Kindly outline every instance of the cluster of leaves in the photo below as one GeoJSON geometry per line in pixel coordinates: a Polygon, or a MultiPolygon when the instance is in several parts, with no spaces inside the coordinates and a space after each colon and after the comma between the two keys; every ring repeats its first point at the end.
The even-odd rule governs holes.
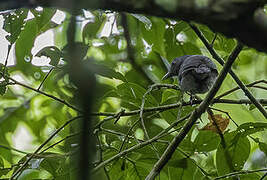
{"type": "MultiPolygon", "coordinates": [[[[41,145],[51,134],[51,130],[59,128],[71,118],[76,116],[77,112],[54,99],[28,89],[17,89],[12,86],[6,90],[8,84],[12,75],[19,75],[35,89],[45,79],[41,90],[75,106],[78,107],[75,94],[75,86],[70,82],[67,67],[69,59],[66,54],[66,34],[69,22],[68,16],[61,24],[54,23],[51,19],[55,15],[56,9],[45,9],[40,10],[32,9],[21,9],[4,15],[4,29],[9,33],[6,37],[11,46],[15,46],[16,65],[11,67],[0,66],[1,73],[6,75],[0,85],[1,100],[0,105],[0,178],[10,177],[28,157],[30,153],[26,152],[20,153],[11,148],[14,144],[13,136],[21,126],[26,127],[34,138],[33,145],[41,145]],[[54,30],[56,46],[46,46],[33,56],[31,52],[35,41],[38,36],[50,29],[54,30]],[[47,79],[42,67],[34,66],[31,62],[33,58],[45,56],[50,58],[48,69],[54,68],[47,79]],[[33,18],[27,18],[29,14],[33,14],[33,18]]],[[[82,29],[77,30],[76,40],[82,54],[84,65],[97,76],[97,90],[95,95],[97,100],[94,104],[94,111],[116,113],[122,109],[133,111],[139,109],[148,86],[152,83],[160,83],[166,69],[160,55],[169,60],[187,54],[202,54],[210,56],[196,35],[185,22],[133,14],[127,14],[128,27],[130,34],[130,41],[135,50],[134,61],[138,64],[139,70],[133,69],[128,58],[129,54],[120,15],[113,12],[93,11],[88,18],[83,14],[78,19],[86,22],[82,29]]],[[[248,168],[258,167],[253,161],[253,154],[258,147],[265,155],[266,160],[267,150],[263,132],[267,127],[267,123],[260,122],[261,116],[255,109],[246,107],[226,105],[216,105],[217,108],[222,109],[234,114],[234,119],[241,124],[238,128],[232,126],[224,133],[225,145],[217,133],[209,130],[202,130],[192,129],[161,173],[161,179],[202,179],[224,175],[228,173],[244,169],[246,162],[251,164],[248,168]]],[[[46,178],[65,179],[73,179],[77,170],[72,163],[77,154],[78,132],[78,122],[74,121],[57,134],[46,146],[54,145],[45,152],[38,153],[28,164],[26,168],[20,175],[20,179],[46,178]],[[62,143],[53,144],[59,141],[62,143]]],[[[147,140],[144,135],[141,124],[136,122],[139,118],[139,113],[119,118],[117,124],[97,116],[93,119],[98,147],[95,160],[93,164],[97,165],[122,151],[147,140]]],[[[168,133],[154,144],[155,150],[150,144],[127,154],[105,166],[106,177],[103,172],[95,173],[96,178],[125,179],[144,179],[176,133],[182,127],[183,122],[172,128],[172,133],[168,133]]],[[[170,109],[165,111],[152,111],[144,114],[145,124],[150,137],[155,136],[175,121],[177,117],[177,109],[170,109]]],[[[260,54],[253,50],[247,49],[240,54],[241,61],[234,65],[234,69],[239,72],[243,80],[248,82],[265,76],[257,72],[247,77],[244,71],[262,70],[262,65],[253,64],[253,58],[264,59],[266,55],[260,54]]],[[[180,97],[179,90],[159,89],[147,94],[145,101],[145,108],[155,107],[177,103],[180,97]]],[[[213,47],[224,59],[228,57],[236,43],[234,39],[228,39],[221,35],[217,35],[213,47]]],[[[206,26],[199,26],[207,39],[212,42],[215,35],[206,26]]],[[[234,87],[231,79],[227,79],[220,92],[234,87]]],[[[187,106],[182,108],[182,116],[186,115],[193,110],[195,106],[187,106]]],[[[254,173],[240,177],[243,178],[258,179],[261,175],[254,173]]],[[[242,98],[243,94],[238,92],[228,97],[233,98],[242,98]]],[[[82,27],[77,22],[77,28],[82,27]]]]}

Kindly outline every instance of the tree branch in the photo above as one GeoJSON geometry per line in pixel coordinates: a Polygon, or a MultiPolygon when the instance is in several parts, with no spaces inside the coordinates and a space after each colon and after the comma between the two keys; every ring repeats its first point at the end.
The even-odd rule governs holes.
{"type": "MultiPolygon", "coordinates": [[[[237,100],[227,99],[213,99],[211,102],[211,104],[215,104],[219,103],[226,104],[246,104],[244,105],[250,104],[254,104],[248,99],[241,99],[237,100]]],[[[144,108],[143,111],[145,113],[149,112],[160,111],[160,112],[165,111],[176,108],[180,106],[180,103],[174,103],[176,104],[163,105],[161,106],[144,108]]],[[[114,119],[113,118],[115,117],[112,117],[118,113],[104,112],[98,112],[100,113],[94,112],[96,113],[91,113],[91,116],[113,116],[108,118],[114,119]]],[[[199,104],[203,101],[200,100],[193,100],[191,104],[191,102],[182,102],[181,106],[189,106],[199,104]]],[[[136,110],[135,110],[123,113],[121,116],[130,116],[138,114],[140,114],[140,109],[136,110]]],[[[267,99],[258,99],[256,100],[262,104],[266,104],[267,106],[267,99]]]]}

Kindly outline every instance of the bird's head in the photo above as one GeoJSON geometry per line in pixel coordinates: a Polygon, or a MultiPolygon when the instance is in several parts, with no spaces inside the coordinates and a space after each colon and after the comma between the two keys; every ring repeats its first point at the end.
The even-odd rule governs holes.
{"type": "Polygon", "coordinates": [[[179,74],[179,72],[181,65],[186,58],[190,56],[191,55],[184,55],[186,56],[179,57],[174,59],[171,64],[170,67],[170,68],[167,73],[163,76],[162,80],[164,80],[174,76],[178,76],[179,74]]]}

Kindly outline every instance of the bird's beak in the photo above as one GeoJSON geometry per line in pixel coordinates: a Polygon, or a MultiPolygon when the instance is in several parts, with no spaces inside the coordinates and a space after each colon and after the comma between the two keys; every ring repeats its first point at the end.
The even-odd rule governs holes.
{"type": "Polygon", "coordinates": [[[171,77],[171,73],[169,72],[165,74],[162,78],[162,80],[169,79],[167,78],[171,77]]]}

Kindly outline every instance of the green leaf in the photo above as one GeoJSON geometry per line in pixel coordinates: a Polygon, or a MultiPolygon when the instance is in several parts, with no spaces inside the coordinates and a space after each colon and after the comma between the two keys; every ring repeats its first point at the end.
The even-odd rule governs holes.
{"type": "Polygon", "coordinates": [[[82,31],[82,36],[84,43],[87,39],[87,41],[89,40],[93,40],[91,39],[96,38],[99,31],[102,23],[101,18],[100,20],[97,16],[94,18],[94,22],[91,22],[91,21],[87,23],[84,27],[82,31]]]}
{"type": "Polygon", "coordinates": [[[36,25],[36,21],[33,19],[28,21],[27,22],[24,28],[24,29],[21,33],[15,45],[16,60],[16,64],[17,63],[15,68],[22,69],[24,74],[28,75],[33,73],[33,68],[30,62],[31,62],[32,57],[31,50],[34,44],[34,41],[38,34],[38,29],[36,25]]]}
{"type": "Polygon", "coordinates": [[[151,23],[150,19],[143,15],[137,14],[130,14],[144,24],[146,29],[148,30],[151,29],[152,25],[152,21],[151,23]]]}
{"type": "Polygon", "coordinates": [[[47,46],[49,47],[45,47],[39,51],[36,55],[38,57],[45,56],[51,59],[50,63],[49,64],[53,66],[57,66],[61,57],[62,57],[62,53],[61,52],[57,47],[53,46],[47,46]]]}
{"type": "Polygon", "coordinates": [[[0,62],[0,80],[2,78],[7,79],[5,77],[7,76],[9,76],[8,67],[6,67],[2,64],[0,62]],[[3,75],[5,76],[4,78],[3,75]]]}
{"type": "MultiPolygon", "coordinates": [[[[137,84],[131,83],[123,83],[118,86],[117,87],[118,94],[121,95],[122,100],[138,107],[140,106],[142,102],[142,98],[146,90],[137,84]]],[[[149,94],[146,96],[145,107],[153,106],[155,106],[158,104],[155,98],[150,94],[149,94]]]]}
{"type": "Polygon", "coordinates": [[[24,29],[20,34],[19,38],[17,40],[15,45],[16,59],[16,64],[17,62],[15,69],[23,69],[23,73],[26,75],[32,75],[34,71],[35,72],[42,74],[42,71],[38,68],[34,66],[30,63],[32,59],[32,55],[31,51],[35,41],[36,37],[42,33],[50,28],[51,28],[50,20],[54,14],[55,12],[54,13],[55,10],[45,8],[42,12],[40,12],[36,13],[36,18],[27,21],[24,27],[24,29]]]}
{"type": "Polygon", "coordinates": [[[4,95],[6,91],[7,87],[5,86],[7,85],[2,83],[4,82],[0,82],[0,95],[4,95]]]}
{"type": "Polygon", "coordinates": [[[194,44],[190,42],[187,42],[185,43],[180,47],[184,49],[185,54],[193,55],[196,54],[201,54],[201,52],[199,48],[200,47],[198,47],[194,44]]]}
{"type": "Polygon", "coordinates": [[[261,178],[261,176],[259,174],[255,173],[252,173],[248,174],[243,174],[239,176],[239,179],[242,180],[256,180],[261,178]]]}
{"type": "Polygon", "coordinates": [[[1,169],[0,167],[0,177],[5,175],[11,170],[7,169],[1,169]]]}
{"type": "Polygon", "coordinates": [[[262,142],[257,143],[259,144],[259,149],[263,152],[264,152],[267,157],[267,144],[262,142]]]}
{"type": "Polygon", "coordinates": [[[253,134],[257,132],[264,131],[267,127],[267,123],[258,123],[248,122],[250,123],[245,123],[239,126],[237,129],[238,134],[242,136],[245,136],[253,134]]]}
{"type": "Polygon", "coordinates": [[[56,9],[48,8],[44,8],[43,10],[39,11],[38,11],[35,9],[31,9],[31,11],[35,17],[36,21],[36,25],[37,25],[39,30],[42,32],[45,30],[46,30],[46,26],[50,26],[51,25],[50,22],[51,18],[53,17],[56,12],[56,9]]]}
{"type": "Polygon", "coordinates": [[[3,168],[4,167],[4,163],[2,158],[0,156],[0,168],[3,168]]]}
{"type": "Polygon", "coordinates": [[[233,49],[235,47],[236,43],[234,39],[229,39],[219,34],[218,33],[216,40],[214,44],[214,49],[221,51],[224,51],[226,53],[230,53],[233,49]]]}
{"type": "Polygon", "coordinates": [[[92,65],[92,71],[99,75],[109,78],[113,79],[114,78],[120,80],[124,82],[127,82],[127,80],[124,76],[124,75],[119,72],[116,71],[104,65],[100,64],[90,64],[91,67],[92,65]]]}
{"type": "Polygon", "coordinates": [[[208,152],[213,150],[217,148],[220,142],[220,138],[218,134],[211,131],[199,131],[199,132],[195,140],[194,139],[194,143],[196,150],[196,151],[201,152],[208,152]]]}
{"type": "Polygon", "coordinates": [[[157,52],[161,55],[165,57],[166,57],[165,49],[164,44],[164,40],[163,42],[165,31],[165,24],[163,20],[161,19],[155,18],[151,18],[152,26],[150,30],[147,30],[145,26],[144,27],[143,23],[141,27],[144,40],[149,44],[152,45],[152,49],[157,52]]]}
{"type": "Polygon", "coordinates": [[[178,98],[180,91],[179,91],[172,89],[169,89],[165,90],[162,94],[162,98],[161,103],[165,103],[164,102],[169,100],[170,99],[176,99],[177,102],[178,98]]]}
{"type": "MultiPolygon", "coordinates": [[[[78,58],[82,59],[85,58],[86,55],[88,50],[88,45],[85,44],[81,42],[75,42],[73,46],[74,46],[76,47],[74,48],[80,52],[76,54],[80,56],[78,58]]],[[[72,49],[69,49],[74,47],[70,47],[70,44],[66,44],[62,49],[61,51],[63,54],[63,60],[64,60],[68,62],[70,59],[71,58],[67,56],[69,56],[68,50],[72,51],[72,49]]]]}
{"type": "Polygon", "coordinates": [[[28,10],[23,8],[22,8],[14,11],[13,10],[9,13],[4,14],[4,20],[5,18],[3,29],[7,32],[11,34],[9,35],[7,35],[6,38],[11,44],[14,44],[18,38],[25,24],[24,20],[27,16],[28,14],[28,10]]]}
{"type": "Polygon", "coordinates": [[[183,49],[182,49],[180,44],[178,43],[176,39],[176,35],[174,30],[173,28],[169,28],[167,29],[166,30],[164,35],[165,41],[164,40],[165,49],[167,54],[167,58],[168,60],[172,60],[177,57],[184,55],[184,53],[183,49]]]}
{"type": "Polygon", "coordinates": [[[23,180],[36,179],[40,178],[40,171],[35,169],[27,169],[25,170],[24,170],[18,178],[18,180],[23,180]]]}
{"type": "Polygon", "coordinates": [[[234,167],[235,170],[238,171],[242,169],[245,163],[249,156],[250,152],[250,147],[251,149],[250,143],[247,137],[242,137],[244,138],[239,138],[239,139],[235,145],[231,147],[230,146],[230,151],[231,149],[233,153],[232,158],[232,160],[234,167]]]}
{"type": "Polygon", "coordinates": [[[41,167],[50,173],[55,177],[64,175],[65,174],[69,174],[66,172],[69,172],[69,166],[67,161],[64,155],[62,155],[55,153],[44,153],[43,155],[47,156],[41,161],[40,167],[41,167]]]}
{"type": "Polygon", "coordinates": [[[9,84],[9,79],[6,78],[9,76],[8,69],[8,67],[6,67],[2,64],[0,62],[0,79],[4,78],[3,79],[5,80],[0,80],[0,95],[4,95],[7,89],[7,85],[9,84]]]}
{"type": "Polygon", "coordinates": [[[226,133],[224,136],[226,143],[226,148],[223,148],[221,144],[219,146],[216,153],[216,165],[218,173],[218,175],[223,175],[229,173],[233,171],[238,171],[242,169],[245,163],[249,156],[250,152],[250,143],[247,137],[239,136],[239,138],[236,138],[237,132],[235,131],[236,132],[226,133]]]}

